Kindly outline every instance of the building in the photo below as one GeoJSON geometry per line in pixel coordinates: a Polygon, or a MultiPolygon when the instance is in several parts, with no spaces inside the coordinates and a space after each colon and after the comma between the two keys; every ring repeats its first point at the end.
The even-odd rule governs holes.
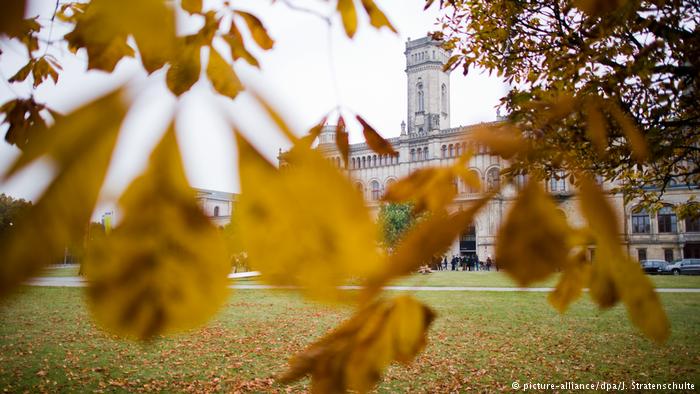
{"type": "Polygon", "coordinates": [[[196,193],[196,199],[206,216],[210,218],[215,225],[220,226],[224,226],[230,222],[234,204],[237,200],[238,195],[225,192],[202,189],[194,189],[196,193]]]}
{"type": "MultiPolygon", "coordinates": [[[[382,196],[388,185],[422,167],[452,165],[466,148],[465,139],[477,125],[450,127],[450,84],[449,73],[442,70],[450,55],[429,37],[406,41],[407,107],[406,122],[402,122],[400,136],[388,139],[398,153],[397,157],[377,155],[365,143],[351,144],[348,171],[350,178],[362,192],[370,208],[376,213],[382,196]]],[[[608,196],[621,224],[620,238],[632,256],[642,259],[665,259],[669,261],[683,257],[700,257],[700,220],[678,222],[671,205],[687,201],[691,195],[699,195],[697,187],[682,186],[671,189],[665,196],[669,205],[654,216],[640,210],[633,204],[625,205],[622,194],[608,196]]],[[[453,244],[447,255],[477,255],[481,261],[494,254],[495,237],[517,193],[509,184],[478,215],[473,226],[465,231],[453,244]]],[[[482,190],[474,190],[456,180],[457,197],[448,209],[453,212],[465,208],[485,191],[494,188],[501,183],[500,171],[506,164],[500,157],[490,154],[485,147],[477,147],[468,165],[478,176],[482,184],[482,190]]],[[[583,220],[577,210],[577,197],[564,173],[547,181],[547,187],[572,225],[583,225],[583,220]]],[[[320,134],[317,149],[338,166],[343,162],[335,144],[335,126],[327,125],[320,134]]],[[[603,185],[609,189],[612,185],[603,185]]]]}

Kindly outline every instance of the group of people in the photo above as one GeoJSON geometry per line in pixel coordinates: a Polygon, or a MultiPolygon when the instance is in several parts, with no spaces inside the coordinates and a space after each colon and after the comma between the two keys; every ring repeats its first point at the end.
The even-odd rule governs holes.
{"type": "Polygon", "coordinates": [[[450,261],[445,255],[441,260],[436,262],[436,267],[433,268],[440,271],[490,271],[494,266],[497,272],[498,268],[490,256],[487,257],[486,261],[479,261],[476,255],[460,256],[452,255],[450,261]]]}

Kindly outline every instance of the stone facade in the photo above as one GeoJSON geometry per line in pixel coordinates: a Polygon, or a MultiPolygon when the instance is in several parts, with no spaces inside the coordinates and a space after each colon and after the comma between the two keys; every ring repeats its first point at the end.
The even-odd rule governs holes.
{"type": "Polygon", "coordinates": [[[229,223],[235,202],[237,199],[237,194],[201,189],[195,189],[197,202],[198,202],[206,216],[210,218],[216,226],[223,226],[229,223]]]}
{"type": "MultiPolygon", "coordinates": [[[[369,207],[376,215],[383,194],[389,184],[421,168],[452,165],[467,147],[465,142],[472,130],[481,125],[451,128],[449,102],[449,74],[441,69],[450,57],[429,37],[406,42],[407,104],[407,123],[402,123],[400,136],[388,139],[400,155],[393,157],[377,155],[364,143],[350,145],[348,175],[363,194],[369,207]]],[[[648,215],[649,228],[647,232],[637,232],[645,219],[636,217],[634,204],[625,205],[621,194],[610,194],[609,198],[620,223],[620,239],[633,257],[670,260],[685,257],[700,257],[700,223],[680,223],[673,217],[648,215]]],[[[452,245],[448,255],[476,255],[482,261],[494,254],[495,237],[514,200],[516,193],[513,185],[505,185],[499,194],[477,216],[473,227],[468,229],[452,245]]],[[[447,209],[452,212],[463,209],[497,183],[503,182],[498,172],[507,164],[499,157],[491,154],[484,147],[477,147],[467,166],[478,175],[482,185],[481,190],[472,190],[460,181],[456,182],[457,198],[447,209]]],[[[545,185],[573,226],[585,224],[578,210],[578,197],[566,177],[553,178],[545,185]]],[[[335,126],[327,125],[320,134],[317,149],[340,168],[343,160],[335,145],[335,126]]],[[[698,188],[685,186],[668,191],[666,198],[670,205],[687,201],[691,195],[699,196],[698,188]]],[[[603,188],[610,189],[612,185],[605,184],[603,188]]],[[[589,252],[592,256],[595,252],[592,247],[589,252]]]]}

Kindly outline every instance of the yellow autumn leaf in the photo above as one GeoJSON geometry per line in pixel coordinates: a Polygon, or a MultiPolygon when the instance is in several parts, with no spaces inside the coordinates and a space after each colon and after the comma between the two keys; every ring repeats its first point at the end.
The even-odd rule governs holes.
{"type": "Polygon", "coordinates": [[[359,114],[356,117],[363,127],[363,134],[368,145],[372,150],[379,154],[384,155],[396,155],[398,154],[394,149],[390,143],[377,133],[375,129],[368,124],[359,114]]]}
{"type": "Polygon", "coordinates": [[[207,75],[215,90],[221,94],[231,98],[235,98],[239,92],[244,89],[242,84],[235,72],[232,65],[228,64],[216,50],[216,49],[211,46],[209,60],[207,68],[207,75]]]}
{"type": "Polygon", "coordinates": [[[109,235],[97,243],[89,252],[84,267],[89,285],[87,292],[89,306],[96,321],[110,332],[136,339],[147,339],[157,335],[190,329],[203,323],[213,316],[226,300],[228,293],[228,275],[230,267],[225,247],[216,228],[202,212],[195,198],[195,193],[186,180],[174,132],[171,127],[153,152],[147,170],[131,184],[120,200],[122,221],[109,235]]]}
{"type": "Polygon", "coordinates": [[[378,29],[384,26],[395,33],[397,32],[396,30],[389,21],[385,14],[382,12],[373,0],[362,0],[362,4],[370,19],[370,24],[374,27],[378,29]]]}
{"type": "Polygon", "coordinates": [[[354,0],[337,0],[337,11],[340,13],[346,35],[350,38],[353,37],[357,29],[357,25],[358,21],[357,12],[354,2],[354,0]]]}
{"type": "Polygon", "coordinates": [[[604,193],[594,181],[585,175],[579,174],[581,210],[596,238],[597,246],[590,279],[590,289],[592,298],[602,307],[613,306],[619,298],[625,305],[631,320],[645,335],[659,342],[665,341],[670,333],[669,322],[653,286],[638,264],[629,257],[622,247],[619,236],[620,232],[619,225],[615,220],[616,216],[604,193]]]}
{"type": "Polygon", "coordinates": [[[254,67],[260,68],[259,63],[255,57],[246,49],[243,38],[234,21],[232,21],[228,34],[223,36],[224,40],[226,41],[230,48],[232,59],[235,61],[241,58],[254,67]]]}
{"type": "Polygon", "coordinates": [[[343,159],[343,162],[346,168],[348,166],[349,158],[349,136],[347,132],[345,123],[344,118],[340,116],[336,127],[335,136],[336,145],[343,159]]]}
{"type": "Polygon", "coordinates": [[[588,138],[592,141],[595,148],[600,155],[605,155],[608,146],[607,141],[607,123],[599,108],[591,100],[585,104],[586,121],[587,125],[586,131],[588,138]]]}
{"type": "Polygon", "coordinates": [[[178,97],[187,91],[199,80],[201,69],[201,59],[200,61],[201,46],[194,44],[185,44],[183,43],[175,59],[171,64],[166,75],[166,83],[170,91],[178,97]]]}
{"type": "Polygon", "coordinates": [[[551,305],[561,313],[565,312],[570,304],[581,296],[583,289],[589,282],[591,266],[585,259],[585,250],[582,250],[573,257],[569,263],[567,263],[559,280],[554,290],[548,296],[548,300],[551,305]]]}
{"type": "Polygon", "coordinates": [[[258,46],[264,50],[268,50],[272,48],[274,44],[274,40],[270,37],[266,29],[260,20],[255,15],[238,10],[234,12],[243,18],[251,33],[252,38],[256,42],[258,46]]]}
{"type": "Polygon", "coordinates": [[[649,153],[647,143],[643,135],[639,130],[630,116],[622,111],[618,105],[609,103],[608,108],[611,114],[622,130],[630,145],[633,156],[639,163],[643,163],[647,160],[649,153]]]}
{"type": "Polygon", "coordinates": [[[191,14],[199,13],[202,12],[202,0],[182,0],[181,3],[181,7],[186,11],[191,14]]]}
{"type": "Polygon", "coordinates": [[[15,35],[18,30],[21,30],[23,20],[26,7],[26,3],[25,0],[15,0],[13,1],[8,1],[3,3],[3,12],[0,13],[0,34],[15,35]]]}
{"type": "Polygon", "coordinates": [[[306,294],[319,299],[333,299],[342,298],[337,286],[345,284],[349,278],[368,278],[379,270],[378,233],[362,198],[350,181],[317,152],[299,145],[285,156],[288,166],[279,170],[267,161],[241,136],[237,134],[241,188],[241,196],[237,209],[240,227],[245,229],[241,234],[241,242],[248,253],[252,268],[262,272],[264,280],[276,285],[299,285],[306,294]]]}
{"type": "Polygon", "coordinates": [[[419,168],[406,177],[402,178],[388,186],[383,199],[389,202],[398,202],[415,201],[414,212],[421,212],[427,210],[437,212],[443,209],[452,201],[457,194],[457,178],[461,178],[472,187],[479,187],[478,178],[465,166],[471,156],[465,153],[451,167],[437,167],[419,168]]]}
{"type": "Polygon", "coordinates": [[[517,197],[498,233],[495,253],[497,264],[521,285],[525,286],[533,282],[544,279],[566,263],[571,246],[569,239],[571,231],[564,216],[559,213],[555,204],[539,183],[532,181],[526,184],[517,197]]]}
{"type": "Polygon", "coordinates": [[[468,140],[481,144],[486,145],[493,154],[499,155],[505,159],[509,159],[515,155],[526,151],[528,146],[517,127],[509,125],[505,125],[491,126],[486,125],[479,126],[468,135],[468,140]]]}
{"type": "Polygon", "coordinates": [[[132,36],[138,47],[146,70],[152,72],[161,67],[173,55],[176,41],[175,34],[175,17],[173,8],[167,5],[164,0],[93,0],[85,7],[85,12],[77,16],[74,30],[67,34],[65,38],[73,49],[84,48],[88,51],[88,68],[112,71],[119,60],[125,56],[133,56],[133,49],[127,45],[127,37],[132,36]]]}
{"type": "Polygon", "coordinates": [[[308,148],[312,146],[313,142],[318,138],[323,129],[326,124],[327,116],[324,116],[319,123],[313,126],[305,136],[300,139],[299,143],[303,144],[303,146],[308,148]]]}
{"type": "Polygon", "coordinates": [[[0,295],[6,295],[19,283],[37,272],[42,266],[60,261],[67,245],[82,242],[85,229],[88,224],[107,170],[121,123],[126,113],[126,107],[119,91],[95,101],[61,118],[39,139],[28,145],[23,153],[11,167],[7,177],[40,157],[45,157],[56,166],[57,175],[39,200],[14,227],[14,231],[6,233],[0,241],[0,295]]]}
{"type": "Polygon", "coordinates": [[[427,339],[427,331],[435,316],[433,311],[410,296],[402,296],[387,300],[378,300],[359,311],[355,315],[292,359],[289,370],[279,379],[283,382],[291,382],[310,374],[312,378],[312,392],[341,393],[352,390],[364,393],[372,389],[379,380],[383,372],[393,360],[409,364],[425,346],[427,339]]]}

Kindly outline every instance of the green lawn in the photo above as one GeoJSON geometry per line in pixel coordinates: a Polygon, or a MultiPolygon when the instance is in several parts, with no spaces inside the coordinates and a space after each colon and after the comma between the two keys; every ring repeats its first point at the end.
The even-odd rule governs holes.
{"type": "MultiPolygon", "coordinates": [[[[351,310],[310,303],[287,291],[240,290],[232,294],[227,306],[211,324],[192,333],[144,344],[118,340],[95,329],[84,307],[82,290],[74,288],[23,288],[14,297],[0,302],[0,390],[13,392],[160,391],[283,392],[287,387],[273,382],[272,377],[284,370],[287,358],[349,315],[351,310]]],[[[382,392],[492,392],[509,388],[512,382],[561,382],[630,381],[662,383],[670,381],[700,383],[700,294],[662,294],[661,298],[673,326],[672,336],[666,345],[657,345],[641,337],[630,324],[622,306],[602,313],[586,298],[576,303],[566,315],[560,316],[547,305],[545,293],[441,292],[418,292],[417,296],[435,309],[439,315],[431,330],[427,349],[411,366],[392,366],[377,391],[382,392]]],[[[307,380],[289,387],[294,392],[309,389],[307,380]]]]}
{"type": "Polygon", "coordinates": [[[66,277],[77,276],[79,271],[79,265],[74,265],[64,266],[58,265],[56,266],[50,266],[43,269],[38,276],[41,277],[66,277]]]}

